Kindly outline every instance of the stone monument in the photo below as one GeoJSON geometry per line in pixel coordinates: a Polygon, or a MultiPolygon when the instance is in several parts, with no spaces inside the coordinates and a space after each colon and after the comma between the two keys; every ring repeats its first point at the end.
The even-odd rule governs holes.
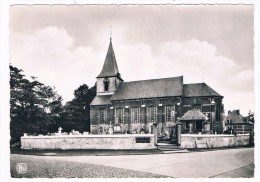
{"type": "Polygon", "coordinates": [[[113,130],[112,123],[110,120],[110,123],[108,131],[109,134],[113,134],[113,130]]]}
{"type": "Polygon", "coordinates": [[[58,135],[62,135],[61,131],[63,130],[60,126],[58,129],[58,135]]]}
{"type": "Polygon", "coordinates": [[[193,133],[192,130],[192,125],[193,127],[192,123],[189,123],[189,132],[187,133],[193,133]]]}

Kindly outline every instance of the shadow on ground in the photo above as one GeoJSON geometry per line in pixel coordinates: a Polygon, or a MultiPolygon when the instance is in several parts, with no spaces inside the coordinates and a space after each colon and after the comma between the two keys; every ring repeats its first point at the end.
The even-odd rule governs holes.
{"type": "Polygon", "coordinates": [[[49,150],[29,150],[17,148],[13,148],[12,150],[11,148],[11,154],[28,155],[47,156],[88,156],[95,155],[93,156],[102,155],[144,155],[157,154],[161,154],[161,151],[156,149],[150,150],[82,150],[84,149],[76,150],[55,150],[57,149],[49,150]]]}
{"type": "Polygon", "coordinates": [[[174,149],[169,149],[165,150],[164,148],[160,149],[160,148],[156,149],[142,150],[101,150],[79,149],[71,150],[51,149],[36,149],[32,150],[17,148],[11,148],[10,150],[11,154],[27,155],[48,156],[100,156],[107,156],[114,155],[112,156],[119,155],[149,155],[160,154],[181,153],[200,152],[204,152],[220,150],[238,149],[243,148],[255,148],[251,146],[247,146],[249,147],[240,147],[220,148],[216,148],[196,149],[183,149],[179,148],[178,150],[174,149]]]}

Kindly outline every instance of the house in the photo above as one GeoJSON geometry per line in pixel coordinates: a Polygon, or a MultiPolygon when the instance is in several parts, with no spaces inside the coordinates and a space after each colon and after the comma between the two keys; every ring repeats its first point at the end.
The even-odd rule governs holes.
{"type": "Polygon", "coordinates": [[[91,103],[90,120],[91,118],[91,133],[96,134],[102,134],[109,133],[112,127],[113,133],[152,133],[152,124],[157,122],[159,135],[160,134],[169,136],[173,129],[181,118],[187,113],[192,112],[193,108],[199,111],[203,118],[200,123],[198,122],[196,130],[193,132],[201,132],[203,119],[210,123],[210,130],[213,131],[222,126],[221,123],[223,110],[223,106],[222,102],[223,96],[218,93],[205,83],[201,83],[183,84],[183,76],[155,79],[126,82],[123,80],[119,71],[111,39],[110,40],[109,46],[103,67],[97,78],[96,87],[97,85],[97,94],[91,103]]]}
{"type": "Polygon", "coordinates": [[[231,130],[231,129],[237,133],[238,134],[243,134],[250,133],[254,128],[254,124],[250,122],[245,121],[243,116],[240,114],[240,110],[234,110],[231,112],[232,111],[228,111],[228,115],[227,116],[224,120],[225,129],[227,130],[231,130]]]}

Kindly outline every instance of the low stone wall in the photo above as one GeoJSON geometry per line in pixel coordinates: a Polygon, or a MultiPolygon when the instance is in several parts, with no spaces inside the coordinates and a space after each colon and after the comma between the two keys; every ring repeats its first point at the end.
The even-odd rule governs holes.
{"type": "Polygon", "coordinates": [[[232,135],[204,135],[186,134],[182,134],[181,137],[181,148],[213,148],[230,147],[241,146],[245,146],[249,145],[249,141],[250,137],[249,134],[240,134],[236,136],[232,135]]]}
{"type": "Polygon", "coordinates": [[[76,135],[70,136],[72,135],[50,136],[25,136],[21,137],[21,148],[26,149],[64,149],[62,150],[71,149],[98,149],[115,150],[138,149],[152,149],[156,148],[154,144],[154,135],[148,134],[138,135],[76,135]]]}

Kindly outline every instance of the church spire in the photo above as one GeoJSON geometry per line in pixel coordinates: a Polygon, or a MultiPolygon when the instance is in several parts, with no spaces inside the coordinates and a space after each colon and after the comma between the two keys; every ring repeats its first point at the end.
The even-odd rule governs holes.
{"type": "Polygon", "coordinates": [[[111,34],[110,36],[110,41],[107,53],[103,67],[101,72],[97,77],[97,78],[114,77],[112,76],[120,77],[120,75],[117,64],[113,48],[111,34]]]}

